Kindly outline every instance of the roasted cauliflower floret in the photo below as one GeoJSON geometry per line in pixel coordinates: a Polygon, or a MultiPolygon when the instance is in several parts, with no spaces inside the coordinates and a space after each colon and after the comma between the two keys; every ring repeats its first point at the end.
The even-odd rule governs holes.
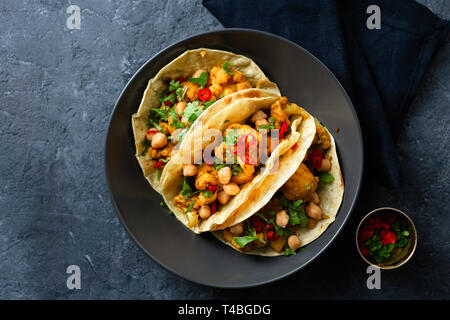
{"type": "Polygon", "coordinates": [[[291,178],[285,183],[281,189],[285,197],[290,200],[296,200],[300,199],[305,200],[309,200],[317,188],[319,178],[314,176],[308,168],[304,163],[302,163],[291,178]]]}
{"type": "Polygon", "coordinates": [[[206,164],[203,164],[203,165],[199,167],[198,172],[195,179],[195,185],[198,191],[199,190],[206,190],[207,187],[211,185],[219,185],[218,174],[216,170],[211,166],[206,164]]]}
{"type": "Polygon", "coordinates": [[[230,78],[231,80],[231,75],[230,75],[220,66],[218,65],[213,67],[210,73],[210,80],[212,85],[216,84],[222,86],[229,82],[230,78]]]}
{"type": "Polygon", "coordinates": [[[217,100],[221,98],[223,94],[223,90],[224,90],[222,86],[215,84],[211,85],[210,84],[209,88],[212,94],[213,98],[215,98],[217,100]]]}
{"type": "Polygon", "coordinates": [[[280,97],[278,100],[273,103],[270,107],[270,112],[271,116],[275,121],[275,125],[276,129],[280,129],[282,125],[283,121],[289,124],[289,119],[286,113],[283,109],[283,107],[287,105],[288,101],[289,100],[285,97],[280,97]]]}
{"type": "Polygon", "coordinates": [[[187,90],[185,96],[186,97],[190,100],[188,101],[193,101],[198,100],[198,92],[200,89],[200,87],[198,85],[188,81],[182,83],[183,85],[183,86],[187,87],[187,90]]]}
{"type": "Polygon", "coordinates": [[[249,81],[245,81],[243,82],[237,83],[236,86],[236,91],[240,91],[245,89],[249,89],[253,87],[252,86],[250,82],[249,81]]]}
{"type": "Polygon", "coordinates": [[[238,70],[234,70],[233,73],[232,77],[233,81],[237,83],[247,81],[245,77],[242,72],[238,70]]]}
{"type": "Polygon", "coordinates": [[[236,86],[235,84],[231,84],[224,87],[223,95],[226,96],[231,94],[235,92],[236,92],[236,86]]]}

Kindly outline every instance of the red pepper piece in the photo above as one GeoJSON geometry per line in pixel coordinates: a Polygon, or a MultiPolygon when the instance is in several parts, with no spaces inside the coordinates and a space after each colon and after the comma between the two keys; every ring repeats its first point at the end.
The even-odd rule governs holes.
{"type": "Polygon", "coordinates": [[[370,226],[366,226],[361,230],[359,234],[359,238],[360,240],[365,241],[372,237],[374,233],[374,228],[373,228],[370,226]]]}
{"type": "Polygon", "coordinates": [[[209,88],[205,88],[200,90],[199,89],[198,96],[199,100],[203,101],[207,101],[211,98],[212,94],[209,88]]]}
{"type": "Polygon", "coordinates": [[[273,230],[274,228],[273,224],[267,224],[266,223],[265,228],[269,230],[273,230]]]}
{"type": "Polygon", "coordinates": [[[291,150],[296,150],[298,146],[298,143],[295,143],[291,148],[291,150]]]}
{"type": "Polygon", "coordinates": [[[384,229],[380,231],[381,240],[380,238],[380,240],[383,245],[394,244],[396,241],[396,234],[393,232],[389,230],[384,229]]]}
{"type": "Polygon", "coordinates": [[[181,85],[181,83],[185,82],[185,78],[180,76],[181,77],[179,77],[175,80],[178,81],[181,85]]]}
{"type": "Polygon", "coordinates": [[[360,250],[363,255],[364,256],[368,256],[369,252],[367,246],[364,246],[360,247],[360,250]]]}
{"type": "Polygon", "coordinates": [[[159,168],[165,163],[162,161],[158,161],[154,163],[153,166],[155,169],[159,168]]]}
{"type": "Polygon", "coordinates": [[[282,139],[284,135],[287,130],[287,122],[283,122],[279,132],[279,139],[282,139]]]}

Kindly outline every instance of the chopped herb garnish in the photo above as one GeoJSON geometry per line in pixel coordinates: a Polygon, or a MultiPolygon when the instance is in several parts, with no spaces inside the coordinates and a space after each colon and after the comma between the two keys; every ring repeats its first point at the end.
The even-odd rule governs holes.
{"type": "Polygon", "coordinates": [[[201,88],[202,89],[204,88],[207,82],[208,74],[207,72],[202,72],[200,76],[197,78],[190,78],[189,81],[195,84],[198,84],[201,88]]]}
{"type": "Polygon", "coordinates": [[[192,192],[192,189],[188,182],[186,178],[184,178],[183,185],[182,189],[180,193],[186,198],[190,196],[192,192]]]}
{"type": "Polygon", "coordinates": [[[224,124],[230,121],[230,119],[229,121],[228,119],[224,121],[223,124],[224,124]]]}
{"type": "Polygon", "coordinates": [[[164,202],[160,202],[160,206],[163,207],[164,206],[164,202]]]}
{"type": "Polygon", "coordinates": [[[286,247],[285,251],[284,249],[284,255],[287,256],[291,255],[295,255],[296,253],[293,249],[292,251],[289,247],[286,247]]]}
{"type": "Polygon", "coordinates": [[[324,187],[325,185],[334,181],[334,176],[328,172],[324,172],[326,173],[319,173],[318,175],[319,177],[318,188],[324,187]]]}
{"type": "Polygon", "coordinates": [[[241,237],[233,237],[232,239],[242,248],[246,246],[247,244],[256,240],[260,241],[260,242],[264,243],[264,240],[258,237],[254,236],[243,236],[241,237]]]}
{"type": "Polygon", "coordinates": [[[233,72],[230,68],[232,65],[233,64],[229,62],[225,62],[222,66],[223,69],[227,74],[232,75],[233,73],[233,72]]]}
{"type": "Polygon", "coordinates": [[[214,196],[214,193],[210,191],[206,190],[203,190],[202,193],[204,197],[211,198],[214,196]]]}
{"type": "Polygon", "coordinates": [[[275,125],[275,119],[272,117],[270,117],[269,120],[269,125],[262,125],[258,126],[258,129],[267,130],[275,129],[276,128],[275,125]]]}
{"type": "Polygon", "coordinates": [[[212,100],[204,102],[205,109],[206,108],[207,108],[211,106],[212,104],[216,102],[216,100],[212,100]]]}
{"type": "Polygon", "coordinates": [[[151,146],[151,141],[147,140],[148,139],[144,139],[141,143],[144,147],[143,151],[141,152],[141,156],[144,156],[148,150],[151,146]]]}
{"type": "Polygon", "coordinates": [[[184,116],[188,119],[188,123],[191,125],[193,124],[198,117],[204,110],[200,104],[199,106],[199,101],[195,101],[193,102],[189,102],[186,107],[183,113],[183,117],[184,116]]]}
{"type": "Polygon", "coordinates": [[[190,204],[186,210],[185,213],[189,213],[190,211],[193,207],[194,203],[194,199],[193,198],[190,204]]]}
{"type": "Polygon", "coordinates": [[[238,132],[237,133],[237,129],[232,129],[234,130],[227,130],[225,138],[225,142],[227,145],[234,146],[237,142],[237,138],[240,136],[238,132]]]}

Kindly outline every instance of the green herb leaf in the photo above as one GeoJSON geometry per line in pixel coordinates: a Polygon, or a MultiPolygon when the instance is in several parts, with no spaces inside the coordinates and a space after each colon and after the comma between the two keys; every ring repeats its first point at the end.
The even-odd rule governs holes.
{"type": "Polygon", "coordinates": [[[275,119],[272,117],[270,117],[269,120],[269,125],[260,125],[259,124],[258,129],[267,130],[275,129],[276,128],[275,125],[275,119]]]}
{"type": "Polygon", "coordinates": [[[234,146],[237,142],[237,138],[240,136],[238,132],[237,133],[237,129],[230,130],[228,130],[225,137],[225,142],[227,145],[234,146]]]}
{"type": "Polygon", "coordinates": [[[264,243],[264,239],[263,241],[261,238],[253,236],[244,236],[240,237],[233,237],[232,239],[242,248],[246,246],[247,244],[256,240],[260,241],[260,242],[264,243]]]}
{"type": "Polygon", "coordinates": [[[232,75],[233,73],[233,72],[230,68],[232,65],[233,64],[229,62],[225,62],[222,66],[223,69],[227,74],[232,75]]]}
{"type": "Polygon", "coordinates": [[[190,196],[192,192],[192,188],[191,187],[187,181],[186,177],[185,177],[183,182],[183,186],[181,192],[180,192],[185,198],[190,196]]]}
{"type": "Polygon", "coordinates": [[[189,102],[186,107],[182,115],[189,119],[188,120],[188,121],[191,126],[200,115],[204,110],[200,104],[199,106],[199,101],[195,101],[193,102],[189,102]]]}
{"type": "Polygon", "coordinates": [[[324,172],[326,173],[320,173],[318,174],[319,178],[318,188],[322,188],[323,187],[327,184],[333,182],[335,178],[334,177],[333,175],[328,172],[324,172]]]}
{"type": "Polygon", "coordinates": [[[207,72],[202,72],[200,76],[197,78],[190,78],[189,81],[195,84],[198,84],[201,88],[202,89],[204,88],[207,82],[208,74],[207,72]]]}
{"type": "Polygon", "coordinates": [[[289,247],[286,247],[285,251],[284,249],[284,255],[287,256],[291,255],[295,255],[296,253],[293,249],[292,251],[289,247]]]}
{"type": "Polygon", "coordinates": [[[207,197],[208,198],[212,198],[214,195],[214,193],[210,191],[206,190],[203,190],[202,192],[203,196],[207,197]]]}
{"type": "Polygon", "coordinates": [[[190,211],[193,207],[194,203],[194,199],[193,198],[190,204],[186,210],[185,212],[186,214],[190,212],[190,211]]]}
{"type": "Polygon", "coordinates": [[[212,100],[204,102],[205,109],[206,108],[207,108],[211,106],[212,104],[216,102],[216,100],[212,100]]]}
{"type": "Polygon", "coordinates": [[[146,139],[144,139],[141,143],[144,147],[144,148],[140,155],[143,156],[145,155],[148,150],[151,146],[151,141],[150,141],[146,139]]]}

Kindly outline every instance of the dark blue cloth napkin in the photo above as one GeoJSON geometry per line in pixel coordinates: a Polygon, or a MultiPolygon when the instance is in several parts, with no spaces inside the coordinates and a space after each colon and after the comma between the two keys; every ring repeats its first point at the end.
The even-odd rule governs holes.
{"type": "Polygon", "coordinates": [[[449,29],[449,23],[438,18],[425,7],[411,0],[306,0],[302,1],[290,0],[204,0],[202,4],[226,27],[236,27],[257,29],[270,32],[287,38],[299,44],[320,59],[335,75],[346,89],[356,109],[363,132],[366,154],[366,167],[387,186],[397,187],[401,184],[394,142],[398,135],[402,119],[415,94],[422,77],[434,54],[445,39],[449,29]],[[367,29],[366,22],[370,15],[366,11],[371,4],[379,6],[381,13],[381,29],[367,29]]]}

